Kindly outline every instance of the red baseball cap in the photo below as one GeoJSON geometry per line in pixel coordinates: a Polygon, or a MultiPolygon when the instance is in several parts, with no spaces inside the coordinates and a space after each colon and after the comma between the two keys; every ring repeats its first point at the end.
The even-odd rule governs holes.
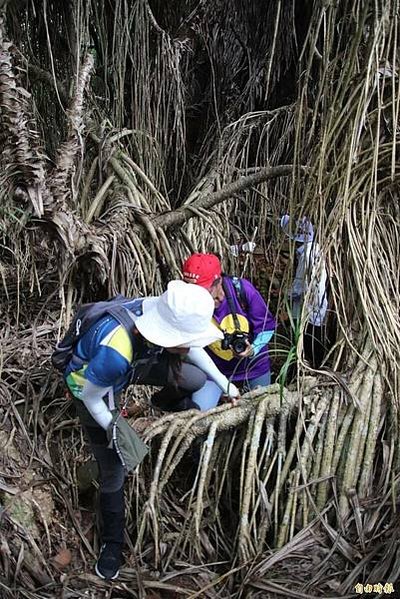
{"type": "Polygon", "coordinates": [[[222,273],[221,263],[216,255],[212,254],[197,253],[191,255],[183,264],[182,271],[183,269],[183,276],[186,282],[199,285],[199,286],[209,288],[215,280],[221,277],[222,273]]]}

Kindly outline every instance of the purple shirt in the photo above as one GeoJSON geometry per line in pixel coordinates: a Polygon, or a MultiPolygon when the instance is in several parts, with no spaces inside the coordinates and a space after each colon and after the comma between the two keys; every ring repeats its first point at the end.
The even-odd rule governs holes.
{"type": "MultiPolygon", "coordinates": [[[[253,343],[258,334],[267,331],[273,331],[276,326],[276,322],[261,295],[247,279],[240,279],[242,292],[245,299],[245,307],[241,307],[237,291],[230,277],[224,277],[225,287],[230,291],[240,325],[240,331],[250,333],[250,343],[253,343]]],[[[205,349],[221,372],[234,381],[253,379],[265,374],[270,371],[270,361],[268,353],[268,346],[264,345],[255,357],[239,358],[234,355],[231,349],[222,350],[220,339],[205,349]]],[[[219,328],[231,334],[236,329],[233,317],[230,310],[228,301],[226,297],[214,311],[213,318],[219,328]]]]}

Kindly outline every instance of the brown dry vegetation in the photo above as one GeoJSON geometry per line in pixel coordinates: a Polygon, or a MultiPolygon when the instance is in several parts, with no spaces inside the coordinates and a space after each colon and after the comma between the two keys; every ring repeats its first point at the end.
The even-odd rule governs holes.
{"type": "MultiPolygon", "coordinates": [[[[119,0],[115,2],[42,0],[7,2],[0,2],[0,273],[1,277],[0,500],[0,597],[7,599],[238,597],[353,597],[356,584],[396,583],[400,575],[400,549],[398,545],[400,298],[399,166],[399,8],[397,0],[232,2],[119,0]],[[284,211],[311,216],[326,258],[330,277],[331,308],[337,317],[337,339],[326,368],[315,374],[302,361],[302,331],[296,331],[299,379],[290,389],[274,385],[267,392],[254,393],[234,407],[222,406],[209,413],[190,412],[161,418],[147,406],[148,390],[130,389],[132,422],[151,443],[153,453],[127,485],[129,509],[126,565],[118,582],[108,585],[91,574],[98,543],[94,514],[96,475],[60,380],[50,367],[49,355],[77,303],[121,292],[130,295],[159,293],[171,277],[178,276],[181,260],[193,250],[218,252],[230,270],[242,270],[228,255],[228,244],[254,235],[261,253],[242,264],[245,274],[260,283],[266,298],[277,283],[282,289],[275,309],[284,308],[285,289],[292,273],[280,256],[279,216],[284,211]],[[193,442],[202,444],[201,462],[195,473],[189,456],[193,442]]],[[[282,362],[279,339],[275,346],[276,369],[282,362]]]]}

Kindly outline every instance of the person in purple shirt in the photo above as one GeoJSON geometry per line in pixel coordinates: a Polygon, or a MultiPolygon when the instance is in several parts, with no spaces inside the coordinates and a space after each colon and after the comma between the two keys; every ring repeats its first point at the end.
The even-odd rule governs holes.
{"type": "MultiPolygon", "coordinates": [[[[270,363],[268,344],[275,330],[276,322],[260,293],[248,280],[223,275],[219,258],[212,254],[193,254],[183,263],[183,277],[186,282],[195,284],[207,289],[213,297],[215,305],[212,321],[224,332],[224,340],[219,340],[208,346],[206,350],[216,366],[229,380],[240,385],[244,391],[260,386],[267,386],[271,383],[270,363]]],[[[192,394],[192,402],[202,410],[207,410],[217,405],[222,393],[221,389],[214,380],[207,380],[204,386],[192,394]]]]}

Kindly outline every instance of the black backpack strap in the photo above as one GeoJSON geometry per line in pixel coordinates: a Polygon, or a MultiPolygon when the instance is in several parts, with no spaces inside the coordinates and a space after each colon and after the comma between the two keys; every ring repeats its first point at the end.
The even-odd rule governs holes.
{"type": "Polygon", "coordinates": [[[222,285],[229,307],[231,313],[234,321],[234,325],[236,330],[240,331],[241,329],[239,320],[237,316],[237,313],[235,305],[229,289],[225,281],[223,276],[222,278],[222,285]]]}
{"type": "Polygon", "coordinates": [[[149,356],[145,358],[139,359],[134,360],[133,364],[132,373],[130,381],[130,384],[141,384],[142,382],[149,373],[153,366],[157,364],[164,349],[158,348],[149,356]]]}

